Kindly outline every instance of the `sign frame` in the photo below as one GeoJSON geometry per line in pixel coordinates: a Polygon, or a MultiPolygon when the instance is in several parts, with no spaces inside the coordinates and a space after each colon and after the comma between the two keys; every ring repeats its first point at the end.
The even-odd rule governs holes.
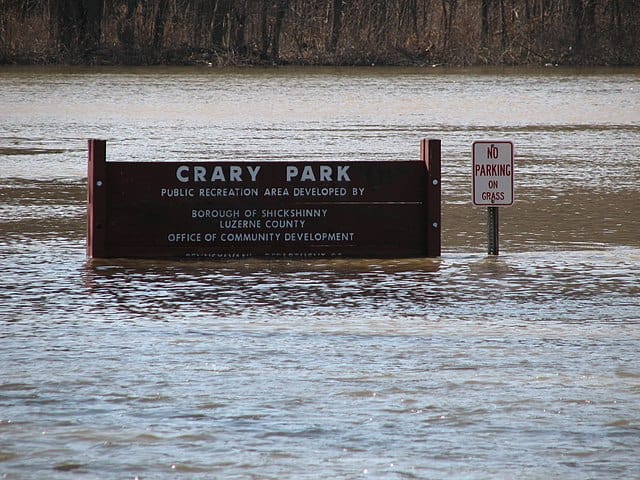
{"type": "Polygon", "coordinates": [[[87,239],[87,255],[92,258],[240,258],[247,257],[280,258],[342,257],[365,258],[439,257],[441,253],[441,140],[422,140],[420,161],[293,161],[200,161],[164,162],[106,161],[106,140],[90,139],[88,144],[87,239]],[[266,222],[281,209],[301,215],[299,208],[313,209],[303,215],[318,215],[314,217],[301,217],[293,230],[273,229],[265,232],[266,222]],[[282,186],[295,185],[305,196],[293,199],[294,189],[278,199],[282,186]],[[208,217],[222,215],[233,211],[230,221],[215,221],[216,229],[207,229],[215,224],[208,217]],[[238,199],[219,195],[226,190],[215,186],[227,186],[237,193],[238,199]],[[277,195],[273,198],[267,195],[265,185],[277,195]],[[361,199],[355,194],[358,189],[364,191],[361,199]],[[326,192],[330,193],[328,198],[320,197],[326,192]],[[285,235],[289,242],[283,246],[285,235]]]}

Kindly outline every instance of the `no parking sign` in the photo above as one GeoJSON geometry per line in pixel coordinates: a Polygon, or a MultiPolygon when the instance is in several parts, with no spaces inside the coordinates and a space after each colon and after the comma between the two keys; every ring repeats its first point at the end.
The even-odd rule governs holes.
{"type": "Polygon", "coordinates": [[[514,162],[513,143],[509,141],[475,141],[473,145],[473,205],[495,207],[512,205],[514,201],[514,193],[513,166],[514,162]]]}

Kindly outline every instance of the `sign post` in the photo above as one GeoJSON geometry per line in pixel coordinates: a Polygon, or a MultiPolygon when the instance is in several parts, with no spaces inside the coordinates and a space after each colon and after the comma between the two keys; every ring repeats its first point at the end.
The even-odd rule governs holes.
{"type": "Polygon", "coordinates": [[[475,141],[473,145],[473,205],[478,206],[487,206],[488,230],[488,255],[499,255],[499,220],[498,207],[513,206],[514,198],[514,184],[513,175],[514,165],[513,144],[509,141],[475,141]]]}

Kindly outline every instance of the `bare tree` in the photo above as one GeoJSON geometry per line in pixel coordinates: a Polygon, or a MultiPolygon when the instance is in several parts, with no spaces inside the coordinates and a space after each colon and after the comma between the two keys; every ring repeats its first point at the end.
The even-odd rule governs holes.
{"type": "Polygon", "coordinates": [[[233,7],[233,0],[217,0],[214,7],[211,40],[212,38],[212,46],[217,49],[228,49],[229,45],[227,40],[230,29],[231,11],[233,7]]]}
{"type": "Polygon", "coordinates": [[[165,24],[167,23],[169,10],[169,0],[157,0],[156,4],[157,3],[155,19],[153,25],[153,40],[152,44],[154,49],[158,51],[163,44],[165,24]]]}
{"type": "Polygon", "coordinates": [[[489,14],[490,4],[491,0],[481,0],[481,36],[481,46],[485,48],[489,45],[489,14]]]}
{"type": "Polygon", "coordinates": [[[333,0],[332,5],[333,5],[332,12],[332,24],[330,41],[327,50],[331,53],[335,53],[336,51],[341,31],[342,18],[342,14],[343,0],[333,0]]]}
{"type": "Polygon", "coordinates": [[[104,6],[104,0],[58,0],[53,1],[50,8],[56,23],[59,42],[66,51],[77,55],[96,48],[100,43],[102,18],[104,6]]]}
{"type": "Polygon", "coordinates": [[[281,38],[283,22],[287,12],[288,8],[288,4],[289,0],[278,0],[277,3],[276,14],[273,37],[272,42],[272,60],[274,63],[278,63],[280,59],[280,38],[281,38]]]}
{"type": "Polygon", "coordinates": [[[138,58],[143,62],[158,62],[168,58],[168,50],[185,51],[191,60],[208,48],[224,62],[225,58],[252,61],[252,50],[258,50],[261,59],[276,63],[281,61],[344,62],[355,63],[441,60],[456,63],[558,61],[588,63],[640,64],[640,2],[636,0],[448,0],[110,0],[0,0],[0,52],[3,61],[15,61],[31,54],[39,60],[92,61],[109,47],[113,52],[112,59],[118,59],[118,48],[127,60],[138,58]],[[134,52],[148,57],[131,57],[134,52]]]}
{"type": "Polygon", "coordinates": [[[135,32],[135,16],[138,5],[138,0],[127,0],[124,4],[126,9],[125,18],[118,32],[119,42],[127,49],[134,49],[136,39],[135,32]]]}

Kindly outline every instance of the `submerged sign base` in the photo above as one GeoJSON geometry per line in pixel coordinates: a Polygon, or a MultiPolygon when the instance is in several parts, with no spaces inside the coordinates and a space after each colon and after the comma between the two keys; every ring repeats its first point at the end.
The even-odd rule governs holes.
{"type": "Polygon", "coordinates": [[[436,257],[440,255],[440,159],[440,140],[422,140],[420,161],[288,162],[284,161],[156,162],[106,162],[106,141],[91,139],[89,143],[88,176],[88,214],[87,255],[96,258],[232,258],[256,256],[277,258],[302,257],[436,257]]]}

